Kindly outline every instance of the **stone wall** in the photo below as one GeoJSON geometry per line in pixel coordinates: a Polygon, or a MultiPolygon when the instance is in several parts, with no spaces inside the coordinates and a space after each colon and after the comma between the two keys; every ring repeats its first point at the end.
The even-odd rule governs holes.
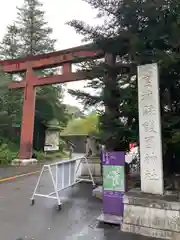
{"type": "Polygon", "coordinates": [[[176,195],[162,196],[157,196],[146,194],[144,194],[137,190],[132,190],[125,196],[124,201],[125,206],[124,207],[124,217],[122,227],[121,225],[121,230],[125,232],[129,232],[147,236],[152,237],[166,239],[170,240],[171,239],[180,239],[180,203],[176,195]]]}
{"type": "Polygon", "coordinates": [[[85,153],[86,151],[86,146],[85,142],[86,140],[86,136],[82,135],[83,136],[73,135],[71,136],[62,136],[62,140],[63,139],[66,141],[71,141],[69,142],[73,143],[74,147],[74,152],[77,153],[85,153]]]}
{"type": "MultiPolygon", "coordinates": [[[[101,183],[101,173],[100,158],[98,157],[89,157],[88,160],[89,166],[91,171],[96,183],[99,183],[97,184],[101,183]]],[[[81,176],[85,177],[90,175],[89,174],[87,167],[85,163],[83,164],[82,162],[81,169],[81,176]]]]}

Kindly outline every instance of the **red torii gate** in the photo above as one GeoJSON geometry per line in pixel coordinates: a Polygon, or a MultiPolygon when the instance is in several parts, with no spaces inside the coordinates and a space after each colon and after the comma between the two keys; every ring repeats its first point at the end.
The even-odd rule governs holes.
{"type": "Polygon", "coordinates": [[[86,45],[82,46],[60,51],[44,54],[22,58],[11,60],[0,61],[0,65],[4,72],[13,74],[14,73],[21,73],[25,71],[26,75],[25,79],[20,82],[13,82],[9,84],[9,88],[24,88],[24,98],[22,118],[21,129],[20,147],[19,154],[19,159],[31,159],[32,157],[33,142],[34,124],[35,110],[36,88],[37,86],[41,86],[55,84],[64,83],[81,80],[87,79],[87,73],[83,72],[72,72],[72,63],[76,63],[81,62],[87,59],[101,58],[105,55],[100,51],[94,49],[93,45],[86,45]],[[61,75],[56,75],[45,77],[39,77],[34,74],[34,70],[50,68],[56,67],[58,66],[62,66],[63,70],[61,75]]]}

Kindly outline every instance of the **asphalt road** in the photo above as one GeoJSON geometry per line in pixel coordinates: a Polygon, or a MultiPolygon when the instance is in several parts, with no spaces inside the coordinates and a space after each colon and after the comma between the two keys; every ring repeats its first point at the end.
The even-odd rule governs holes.
{"type": "MultiPolygon", "coordinates": [[[[36,183],[38,175],[35,175],[26,177],[0,184],[0,239],[3,240],[47,240],[94,240],[92,239],[101,240],[148,240],[149,238],[120,233],[119,228],[115,228],[104,226],[98,226],[98,223],[95,218],[100,215],[102,206],[101,202],[92,196],[92,188],[91,184],[84,183],[75,186],[65,191],[61,196],[63,203],[61,211],[57,211],[56,207],[57,205],[57,201],[43,198],[37,198],[34,206],[30,206],[30,199],[36,183]]],[[[46,172],[40,187],[40,192],[43,193],[51,192],[52,188],[48,175],[46,172]]]]}

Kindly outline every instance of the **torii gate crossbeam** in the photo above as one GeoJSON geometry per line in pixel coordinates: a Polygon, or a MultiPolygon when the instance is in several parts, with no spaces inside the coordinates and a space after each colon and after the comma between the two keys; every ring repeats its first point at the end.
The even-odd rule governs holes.
{"type": "MultiPolygon", "coordinates": [[[[19,59],[0,61],[0,65],[4,72],[14,74],[12,73],[17,73],[26,72],[26,78],[20,82],[13,82],[9,84],[9,88],[24,88],[24,98],[22,118],[19,157],[20,160],[28,159],[32,159],[33,142],[34,124],[35,110],[36,88],[38,86],[49,85],[69,82],[87,79],[87,72],[72,72],[72,63],[76,63],[81,62],[87,59],[101,58],[104,54],[99,51],[94,49],[92,45],[86,45],[78,47],[69,49],[56,52],[27,57],[19,59]],[[45,77],[40,77],[34,74],[34,70],[41,69],[52,68],[53,67],[62,66],[63,70],[61,75],[56,75],[45,77]]],[[[89,77],[92,74],[88,74],[89,77]]]]}

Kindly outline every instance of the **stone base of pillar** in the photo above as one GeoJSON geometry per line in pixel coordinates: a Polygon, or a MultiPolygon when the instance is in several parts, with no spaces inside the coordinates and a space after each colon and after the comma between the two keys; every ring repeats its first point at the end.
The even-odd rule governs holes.
{"type": "Polygon", "coordinates": [[[102,213],[97,219],[99,222],[106,223],[114,225],[120,225],[122,222],[122,217],[114,215],[108,214],[106,214],[102,213]]]}
{"type": "Polygon", "coordinates": [[[18,165],[25,166],[26,165],[37,164],[38,160],[36,159],[30,158],[32,159],[14,159],[11,164],[11,165],[15,166],[13,165],[18,165]]]}
{"type": "Polygon", "coordinates": [[[179,199],[177,193],[167,193],[163,196],[154,195],[142,193],[139,189],[133,189],[127,193],[124,198],[124,214],[123,223],[121,226],[121,231],[133,233],[150,237],[172,240],[180,239],[180,204],[179,199]]]}

